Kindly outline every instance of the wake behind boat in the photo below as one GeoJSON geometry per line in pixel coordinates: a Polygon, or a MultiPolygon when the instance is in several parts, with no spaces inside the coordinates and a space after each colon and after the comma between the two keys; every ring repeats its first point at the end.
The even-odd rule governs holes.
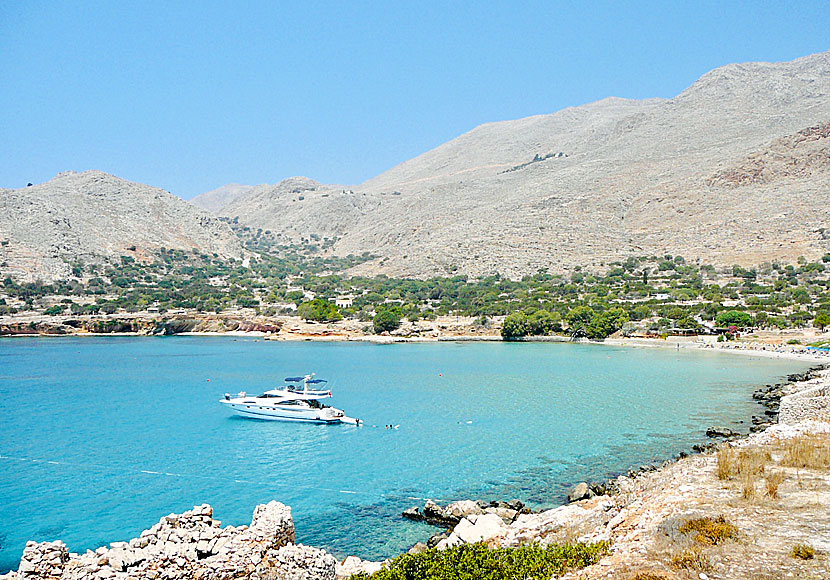
{"type": "Polygon", "coordinates": [[[227,393],[220,402],[241,416],[265,420],[279,420],[321,423],[345,423],[358,425],[362,422],[358,419],[347,417],[343,411],[321,403],[322,399],[332,398],[331,390],[319,390],[327,381],[323,379],[316,379],[313,374],[300,377],[286,377],[284,388],[269,390],[258,396],[250,396],[243,392],[234,397],[227,393]],[[297,383],[302,383],[301,388],[297,383]]]}

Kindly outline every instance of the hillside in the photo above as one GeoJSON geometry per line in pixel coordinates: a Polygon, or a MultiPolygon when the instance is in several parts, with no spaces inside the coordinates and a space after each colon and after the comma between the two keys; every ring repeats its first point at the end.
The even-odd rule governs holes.
{"type": "Polygon", "coordinates": [[[190,200],[191,203],[206,210],[217,213],[234,201],[247,193],[255,187],[253,186],[231,183],[199,195],[190,200]]]}
{"type": "Polygon", "coordinates": [[[422,276],[447,273],[524,275],[545,267],[557,272],[578,266],[598,266],[633,255],[672,253],[720,265],[751,264],[774,260],[794,262],[801,255],[814,259],[830,249],[830,239],[823,229],[830,220],[830,176],[826,160],[828,138],[815,128],[830,122],[830,51],[783,63],[732,64],[710,71],[675,98],[638,101],[612,98],[546,115],[486,124],[357,186],[346,188],[314,184],[308,188],[269,186],[246,193],[220,212],[250,226],[270,229],[294,240],[312,234],[338,238],[331,251],[341,255],[368,251],[380,258],[357,267],[356,272],[422,276]],[[724,176],[754,162],[764,163],[774,178],[735,183],[724,176]],[[804,131],[818,131],[810,144],[787,146],[804,131]]]}
{"type": "Polygon", "coordinates": [[[45,183],[19,189],[0,189],[0,277],[11,276],[20,281],[40,279],[44,281],[67,277],[70,271],[69,262],[93,261],[126,255],[141,259],[160,247],[216,253],[224,257],[242,257],[241,245],[228,226],[218,219],[161,189],[127,181],[98,171],[88,171],[83,173],[65,172],[45,183]]]}

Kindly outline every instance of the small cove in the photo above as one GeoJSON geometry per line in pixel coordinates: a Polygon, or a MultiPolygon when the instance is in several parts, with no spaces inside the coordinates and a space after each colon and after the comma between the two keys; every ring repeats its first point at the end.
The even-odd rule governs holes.
{"type": "Polygon", "coordinates": [[[706,427],[719,424],[746,432],[749,417],[760,409],[750,398],[754,388],[808,368],[808,363],[716,353],[552,343],[450,343],[430,344],[278,343],[227,337],[85,337],[0,339],[0,398],[4,420],[0,442],[0,571],[15,567],[26,540],[64,540],[73,552],[133,537],[165,515],[207,501],[224,524],[248,524],[254,505],[274,499],[292,506],[299,541],[368,558],[387,557],[426,537],[433,529],[398,518],[400,511],[427,499],[519,499],[536,506],[556,505],[575,481],[601,479],[640,464],[658,461],[703,440],[706,427]],[[331,381],[332,404],[365,421],[362,428],[253,421],[232,416],[217,403],[224,392],[259,392],[282,382],[284,376],[313,371],[331,381]]]}

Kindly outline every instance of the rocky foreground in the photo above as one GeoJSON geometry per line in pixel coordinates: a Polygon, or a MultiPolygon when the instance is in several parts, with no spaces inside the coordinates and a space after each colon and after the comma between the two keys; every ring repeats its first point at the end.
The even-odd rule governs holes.
{"type": "MultiPolygon", "coordinates": [[[[572,579],[616,578],[634,580],[712,578],[749,579],[830,578],[830,395],[830,370],[823,370],[788,388],[780,403],[779,423],[744,439],[722,445],[719,449],[683,458],[655,470],[618,478],[605,487],[614,493],[595,496],[587,489],[575,490],[573,503],[533,514],[518,502],[457,502],[443,507],[429,501],[422,510],[408,510],[407,518],[431,520],[449,528],[410,552],[482,542],[493,548],[536,544],[611,541],[611,553],[592,566],[563,576],[572,579]],[[716,536],[688,532],[695,522],[715,527],[716,536]]],[[[207,504],[179,515],[171,514],[130,542],[117,542],[84,554],[70,554],[62,542],[27,543],[18,569],[0,579],[195,579],[216,580],[233,578],[335,580],[379,570],[384,564],[350,557],[339,563],[322,549],[295,544],[290,508],[274,501],[256,507],[251,525],[221,528],[207,504]]]]}

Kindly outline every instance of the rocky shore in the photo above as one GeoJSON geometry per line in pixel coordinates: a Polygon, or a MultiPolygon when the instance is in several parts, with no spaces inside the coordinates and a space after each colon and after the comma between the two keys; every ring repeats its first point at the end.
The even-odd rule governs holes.
{"type": "MultiPolygon", "coordinates": [[[[429,500],[423,508],[407,510],[403,516],[432,523],[446,528],[409,552],[481,542],[495,548],[579,541],[611,541],[611,553],[594,565],[566,578],[679,579],[827,578],[830,564],[830,369],[818,369],[789,377],[796,381],[766,386],[756,391],[756,398],[783,420],[739,440],[701,447],[702,452],[632,472],[600,485],[581,484],[571,493],[571,503],[535,513],[519,502],[493,502],[459,501],[443,507],[429,500]],[[720,522],[730,533],[723,539],[710,544],[687,532],[691,522],[720,522]]],[[[146,578],[219,580],[228,578],[336,580],[380,569],[383,564],[350,557],[339,563],[322,549],[294,544],[294,528],[289,507],[273,501],[255,508],[251,525],[222,528],[207,505],[166,517],[139,537],[81,554],[71,554],[62,542],[27,543],[18,570],[0,578],[7,580],[59,578],[64,580],[131,579],[146,578]]]]}

